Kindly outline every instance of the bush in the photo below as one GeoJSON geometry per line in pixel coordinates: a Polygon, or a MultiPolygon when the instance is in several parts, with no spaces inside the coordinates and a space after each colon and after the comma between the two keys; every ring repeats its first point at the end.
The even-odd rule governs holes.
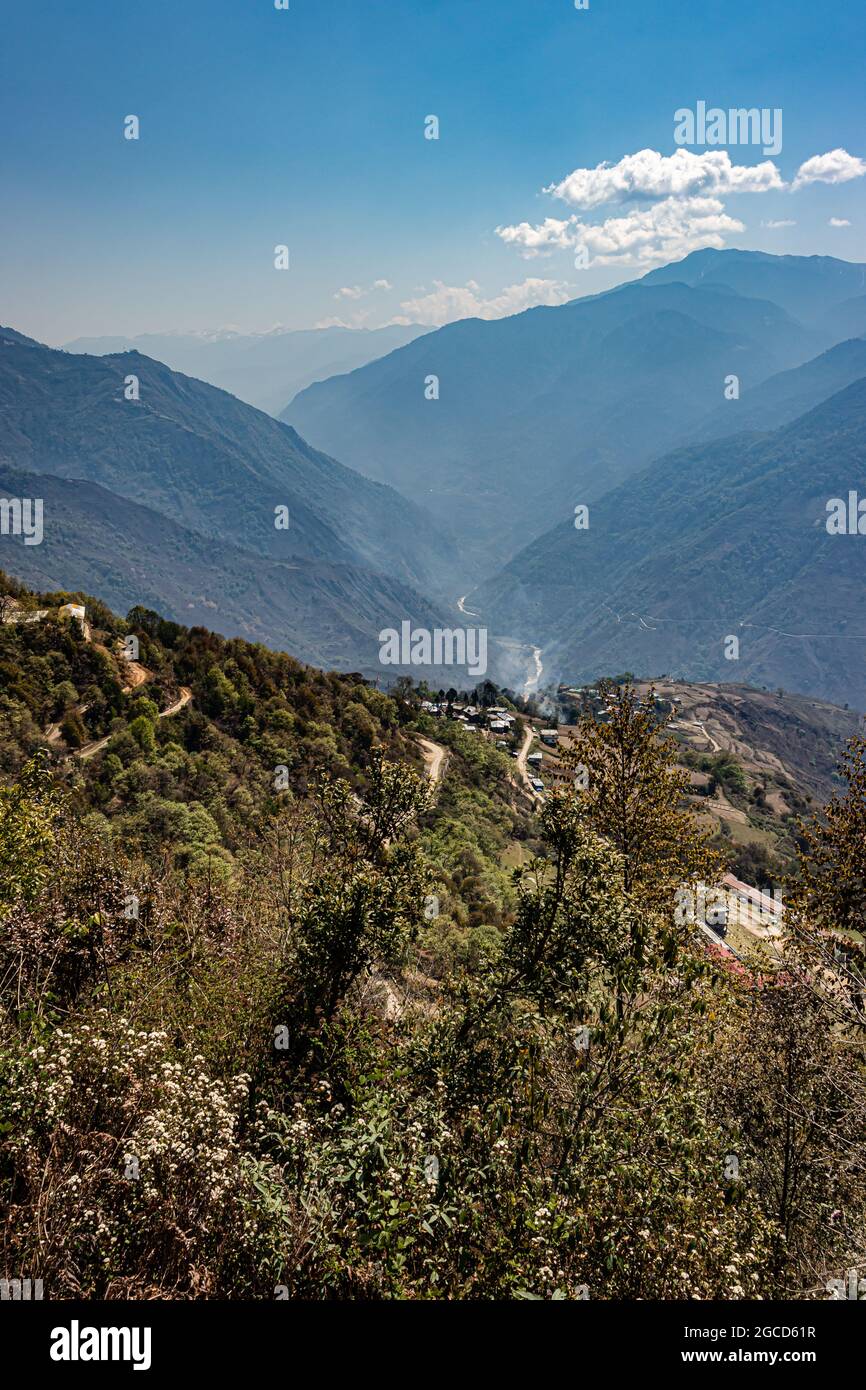
{"type": "Polygon", "coordinates": [[[248,1076],[216,1081],[204,1071],[201,1057],[174,1054],[164,1033],[143,1031],[103,1010],[6,1061],[4,1110],[11,1130],[3,1146],[3,1166],[14,1193],[10,1214],[16,1233],[5,1257],[10,1268],[24,1268],[43,1279],[51,1298],[272,1296],[277,1273],[272,1256],[274,1219],[281,1225],[281,1208],[272,1201],[279,1188],[268,1168],[257,1167],[238,1138],[250,1087],[248,1076]],[[262,1175],[271,1177],[271,1204],[263,1203],[262,1175]]]}

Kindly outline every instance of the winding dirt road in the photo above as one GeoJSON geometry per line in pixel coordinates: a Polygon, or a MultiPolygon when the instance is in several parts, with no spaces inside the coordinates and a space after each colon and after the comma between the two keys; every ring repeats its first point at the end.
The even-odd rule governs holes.
{"type": "Polygon", "coordinates": [[[681,719],[680,722],[687,727],[696,728],[701,732],[711,745],[713,753],[718,753],[722,751],[721,746],[713,736],[706,728],[704,723],[695,719],[691,720],[681,719]]]}
{"type": "Polygon", "coordinates": [[[180,687],[180,696],[176,703],[159,713],[159,718],[162,719],[175,715],[187,705],[192,700],[192,690],[187,687],[180,687]]]}
{"type": "Polygon", "coordinates": [[[517,760],[517,767],[521,778],[528,793],[533,799],[540,800],[542,796],[533,789],[527,766],[527,757],[534,737],[531,725],[526,725],[524,741],[519,752],[517,760]]]}
{"type": "Polygon", "coordinates": [[[125,669],[128,676],[127,684],[123,686],[124,693],[129,693],[151,679],[152,673],[146,668],[136,661],[128,660],[125,669]]]}
{"type": "MultiPolygon", "coordinates": [[[[170,717],[181,711],[192,700],[192,690],[187,687],[181,687],[179,699],[175,703],[159,713],[159,719],[170,717]]],[[[80,760],[88,760],[105,748],[111,736],[109,735],[82,747],[78,752],[80,760]]],[[[141,685],[143,681],[137,681],[135,685],[141,685]]]]}
{"type": "Polygon", "coordinates": [[[447,751],[443,746],[439,745],[424,737],[419,735],[418,742],[422,750],[428,775],[435,786],[440,781],[444,768],[444,763],[447,751]]]}

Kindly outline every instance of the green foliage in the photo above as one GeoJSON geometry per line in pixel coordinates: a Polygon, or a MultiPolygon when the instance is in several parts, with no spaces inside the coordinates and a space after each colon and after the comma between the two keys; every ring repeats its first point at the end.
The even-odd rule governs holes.
{"type": "MultiPolygon", "coordinates": [[[[525,819],[508,762],[484,739],[426,720],[355,678],[321,675],[262,648],[179,627],[143,610],[132,615],[148,685],[124,696],[115,662],[101,657],[75,685],[87,720],[98,692],[107,701],[86,733],[110,737],[106,749],[84,762],[52,742],[0,790],[0,1264],[44,1280],[49,1297],[389,1299],[729,1299],[819,1294],[825,1280],[861,1260],[866,1199],[862,984],[856,952],[862,906],[863,747],[852,746],[847,794],[809,830],[782,968],[747,961],[736,973],[674,919],[676,887],[714,864],[681,804],[683,784],[655,718],[627,686],[611,694],[610,722],[581,728],[575,754],[589,769],[589,785],[550,793],[538,819],[525,819]],[[420,769],[417,731],[447,746],[445,775],[434,790],[420,769]],[[185,687],[194,693],[186,708],[160,719],[185,687]]],[[[25,682],[3,708],[11,772],[67,678],[40,637],[20,632],[25,682]]],[[[90,663],[81,641],[56,630],[66,664],[90,663]]]]}
{"type": "Polygon", "coordinates": [[[53,853],[55,849],[55,828],[60,809],[61,799],[48,770],[45,756],[36,756],[24,769],[18,782],[9,787],[0,787],[0,923],[15,903],[29,904],[36,900],[50,879],[53,869],[53,853]]]}
{"type": "Polygon", "coordinates": [[[748,785],[742,769],[732,754],[723,751],[717,754],[699,757],[697,764],[700,769],[710,775],[712,787],[720,785],[729,793],[739,796],[745,796],[748,791],[748,785]]]}
{"type": "MultiPolygon", "coordinates": [[[[93,623],[93,642],[87,642],[76,625],[52,621],[0,625],[0,673],[10,671],[0,694],[0,772],[17,773],[26,757],[41,746],[57,761],[106,736],[106,750],[77,765],[72,794],[78,810],[97,805],[109,819],[119,844],[151,854],[164,851],[182,866],[213,854],[227,866],[272,810],[276,769],[288,768],[292,790],[303,793],[323,775],[349,778],[355,791],[362,787],[377,749],[400,756],[407,752],[394,702],[359,678],[324,674],[261,646],[224,640],[201,629],[188,630],[143,608],[132,610],[126,623],[114,618],[103,605],[81,594],[72,596],[86,603],[93,623]],[[129,631],[138,638],[145,684],[123,693],[128,674],[117,645],[129,631]],[[170,720],[159,715],[176,703],[183,686],[193,691],[191,702],[170,720]],[[183,808],[197,806],[207,812],[207,833],[182,815],[183,808]],[[60,741],[47,741],[50,722],[61,718],[60,741]]],[[[34,595],[33,605],[50,609],[68,595],[34,595]]]]}
{"type": "Polygon", "coordinates": [[[574,770],[580,785],[578,798],[582,819],[616,848],[621,856],[621,882],[626,893],[638,895],[647,909],[668,903],[674,890],[683,882],[712,881],[717,865],[706,835],[682,803],[689,775],[677,767],[677,747],[664,733],[669,717],[659,724],[653,690],[641,699],[633,686],[600,682],[599,691],[606,703],[606,718],[599,722],[590,711],[582,714],[563,762],[574,770]]]}

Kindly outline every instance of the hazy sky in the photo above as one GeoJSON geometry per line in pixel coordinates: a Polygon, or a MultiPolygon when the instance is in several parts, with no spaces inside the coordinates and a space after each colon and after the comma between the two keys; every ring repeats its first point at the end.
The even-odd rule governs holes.
{"type": "Polygon", "coordinates": [[[0,321],[55,345],[79,335],[236,327],[247,331],[339,321],[376,326],[399,318],[434,323],[471,313],[491,315],[596,291],[708,243],[866,261],[865,23],[862,6],[849,0],[590,0],[589,11],[576,11],[573,0],[291,0],[288,12],[261,0],[5,0],[1,62],[0,321]],[[674,113],[701,102],[714,106],[782,109],[783,149],[769,156],[756,145],[677,146],[674,113]],[[274,246],[290,246],[291,269],[274,269],[274,246]],[[140,140],[124,139],[124,117],[140,117],[140,140]],[[430,114],[440,121],[439,141],[423,138],[430,114]],[[574,266],[583,246],[590,268],[574,266]]]}

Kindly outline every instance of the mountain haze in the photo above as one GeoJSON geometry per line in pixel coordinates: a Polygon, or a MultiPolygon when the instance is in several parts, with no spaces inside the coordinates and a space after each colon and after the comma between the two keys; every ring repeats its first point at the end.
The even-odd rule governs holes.
{"type": "Polygon", "coordinates": [[[251,335],[228,331],[213,334],[153,333],[131,336],[81,337],[63,345],[68,352],[107,356],[133,350],[166,364],[174,370],[202,380],[227,391],[251,405],[276,416],[293,396],[311,383],[353,369],[386,354],[427,331],[422,325],[394,325],[374,330],[339,327],[304,330],[279,330],[251,335]]]}
{"type": "Polygon", "coordinates": [[[119,609],[143,602],[181,622],[207,624],[225,634],[288,648],[301,660],[380,676],[378,632],[408,619],[427,627],[443,625],[435,601],[435,577],[452,563],[453,552],[426,515],[391,489],[362,477],[308,446],[291,428],[215,389],[133,352],[98,358],[51,350],[0,328],[0,490],[3,496],[43,499],[45,537],[40,545],[26,545],[14,535],[0,535],[0,566],[39,588],[90,591],[119,609]],[[126,400],[124,384],[128,376],[138,377],[140,400],[126,400]],[[275,528],[276,507],[288,507],[289,529],[275,528]]]}
{"type": "Polygon", "coordinates": [[[537,308],[497,321],[464,320],[446,327],[348,375],[310,387],[282,415],[318,445],[426,506],[458,531],[467,572],[476,578],[583,502],[598,498],[664,451],[686,441],[697,424],[723,401],[725,377],[736,373],[744,391],[811,358],[830,344],[825,329],[803,323],[766,297],[748,297],[723,284],[688,284],[677,278],[668,283],[644,280],[562,306],[537,308]],[[431,374],[439,378],[440,400],[425,400],[425,382],[431,374]]]}
{"type": "Polygon", "coordinates": [[[0,329],[0,458],[27,470],[92,481],[215,539],[277,559],[302,559],[380,568],[403,582],[433,589],[436,576],[453,556],[447,543],[420,510],[389,488],[366,479],[307,445],[295,431],[207,384],[188,378],[136,353],[100,357],[81,356],[9,342],[0,329]],[[125,400],[124,382],[129,375],[138,377],[140,400],[125,400]],[[290,523],[285,531],[275,528],[275,507],[289,507],[290,523]]]}
{"type": "Polygon", "coordinates": [[[747,430],[770,430],[792,421],[812,407],[866,375],[866,339],[853,339],[841,343],[799,367],[776,375],[747,392],[737,401],[727,401],[709,416],[694,432],[694,440],[710,439],[747,430]]]}

